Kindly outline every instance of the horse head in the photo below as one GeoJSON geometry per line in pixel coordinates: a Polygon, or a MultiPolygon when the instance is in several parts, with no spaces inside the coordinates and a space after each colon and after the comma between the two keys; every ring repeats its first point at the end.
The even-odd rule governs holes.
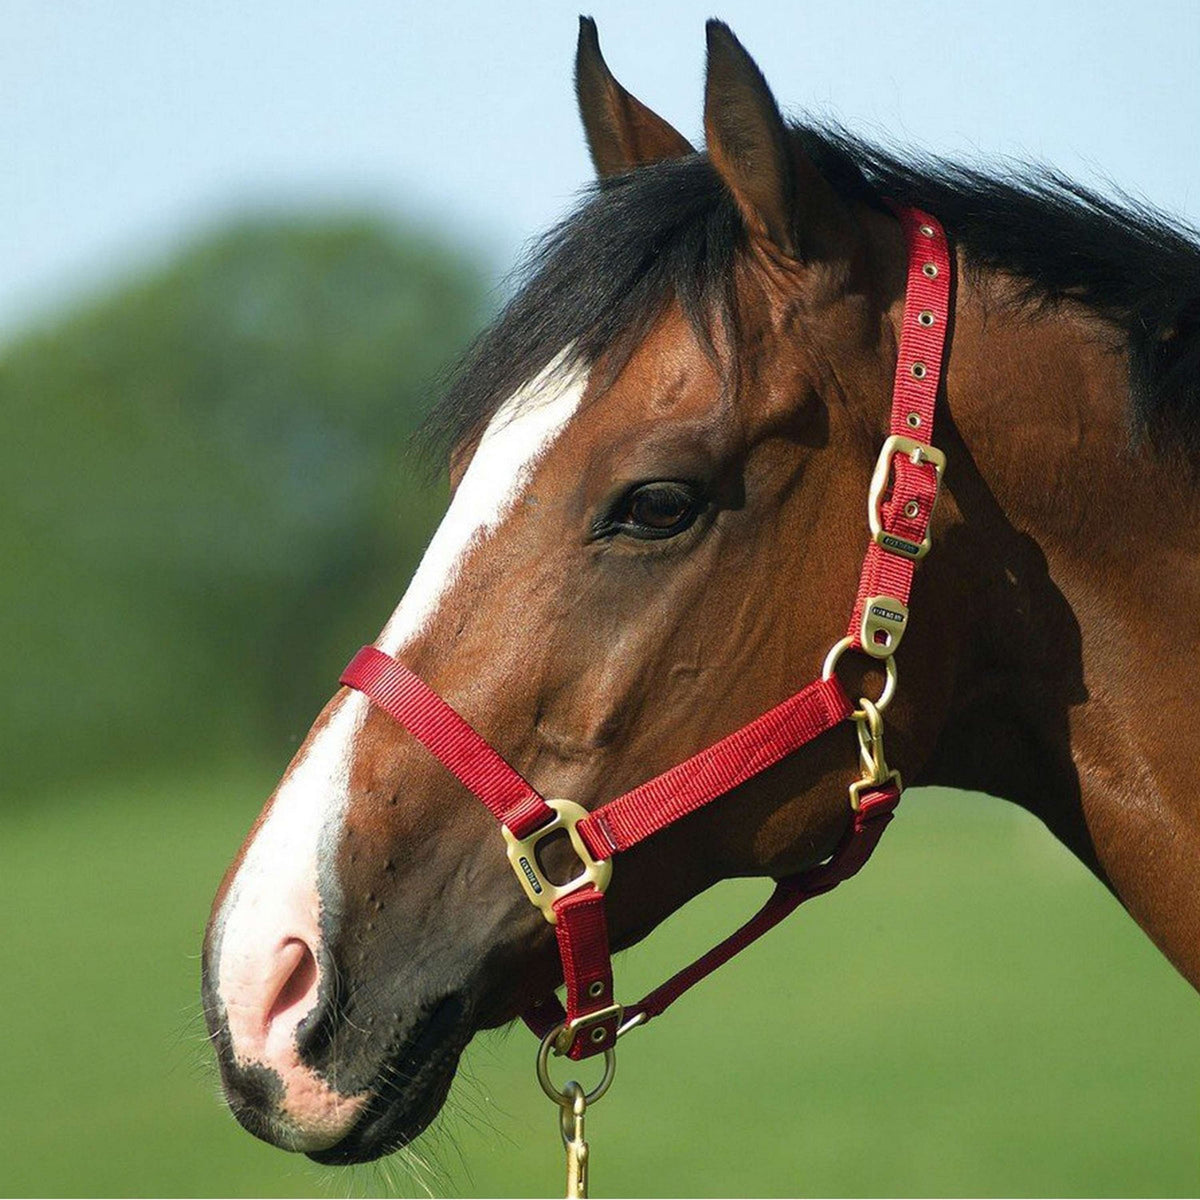
{"type": "MultiPolygon", "coordinates": [[[[904,306],[907,255],[900,224],[844,156],[804,130],[787,126],[757,66],[725,26],[710,22],[702,153],[613,79],[588,20],[581,24],[576,80],[583,125],[600,179],[574,214],[544,240],[523,287],[463,362],[432,421],[449,454],[452,501],[405,593],[376,643],[449,703],[543,795],[566,797],[591,810],[743,726],[811,679],[846,626],[866,542],[864,502],[887,428],[904,306]]],[[[229,869],[214,902],[204,953],[204,1001],[228,1099],[242,1124],[262,1138],[329,1163],[369,1160],[416,1137],[443,1104],[462,1050],[477,1030],[503,1025],[562,982],[553,932],[514,880],[495,821],[429,751],[357,690],[341,689],[322,711],[229,869]]],[[[859,752],[849,726],[785,759],[621,857],[608,893],[612,943],[628,947],[701,890],[728,876],[787,876],[825,860],[852,820],[844,785],[859,752]]],[[[925,768],[944,725],[962,658],[991,644],[964,636],[986,592],[1041,587],[1046,568],[1002,517],[983,485],[940,501],[933,532],[947,548],[921,566],[922,619],[905,639],[904,686],[891,713],[892,756],[908,774],[925,768]],[[963,535],[965,503],[978,535],[963,535]]],[[[1019,373],[997,377],[974,326],[962,333],[979,393],[1017,394],[1019,373]]],[[[1070,613],[1044,644],[1064,689],[1079,677],[1070,613]]],[[[880,666],[866,658],[845,672],[851,695],[877,694],[880,666]]],[[[973,760],[1008,771],[1015,756],[989,731],[973,760]]],[[[575,857],[564,840],[544,846],[546,873],[569,874],[575,857]]],[[[1044,710],[1060,716],[1068,697],[1045,692],[1044,710]]],[[[952,423],[947,436],[976,477],[952,423]]]]}

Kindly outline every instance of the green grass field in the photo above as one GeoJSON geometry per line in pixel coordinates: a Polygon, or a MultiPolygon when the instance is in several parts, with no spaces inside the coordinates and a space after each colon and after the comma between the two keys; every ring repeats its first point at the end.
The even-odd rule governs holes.
{"type": "MultiPolygon", "coordinates": [[[[589,1120],[596,1195],[1195,1195],[1200,1188],[1200,1007],[1193,993],[1109,897],[1032,819],[995,801],[963,794],[910,793],[879,854],[860,878],[812,905],[650,1027],[623,1042],[617,1083],[589,1120]]],[[[0,1191],[10,1195],[545,1195],[562,1187],[555,1111],[533,1082],[533,1042],[522,1030],[483,1036],[470,1049],[447,1111],[416,1149],[421,1157],[338,1173],[254,1142],[220,1106],[198,1015],[198,947],[212,890],[272,781],[272,771],[241,770],[202,779],[165,778],[99,786],[0,815],[2,1005],[6,1040],[0,1101],[0,1191]]],[[[636,994],[729,928],[764,893],[763,885],[737,884],[707,895],[618,963],[620,992],[636,994]]]]}

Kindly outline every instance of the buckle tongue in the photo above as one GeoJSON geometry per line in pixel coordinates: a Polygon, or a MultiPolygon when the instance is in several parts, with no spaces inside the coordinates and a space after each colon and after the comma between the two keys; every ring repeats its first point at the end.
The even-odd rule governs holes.
{"type": "Polygon", "coordinates": [[[506,843],[506,853],[518,881],[532,904],[539,909],[550,924],[557,925],[557,916],[553,906],[559,900],[590,884],[600,893],[604,892],[611,878],[612,870],[611,859],[597,860],[593,858],[577,829],[578,823],[588,816],[588,811],[574,802],[562,799],[550,799],[545,802],[556,813],[555,817],[524,838],[518,838],[503,824],[500,829],[506,843]],[[583,865],[583,872],[564,884],[555,884],[544,873],[537,859],[536,848],[540,842],[560,829],[565,829],[577,857],[583,865]]]}

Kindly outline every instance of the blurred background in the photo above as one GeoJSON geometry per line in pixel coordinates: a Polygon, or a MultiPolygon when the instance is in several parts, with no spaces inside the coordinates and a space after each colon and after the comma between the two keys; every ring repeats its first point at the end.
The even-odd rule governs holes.
{"type": "MultiPolygon", "coordinates": [[[[576,9],[559,3],[163,3],[4,0],[0,57],[0,617],[0,910],[2,1053],[0,1188],[5,1194],[264,1195],[551,1195],[562,1182],[556,1113],[537,1090],[527,1036],[485,1035],[470,1050],[447,1112],[413,1151],[355,1171],[328,1171],[251,1140],[221,1105],[198,1014],[198,948],[218,878],[352,651],[376,633],[401,593],[446,495],[405,450],[444,369],[506,296],[506,273],[524,243],[563,212],[590,173],[570,88],[576,9]]],[[[717,976],[623,1054],[619,1084],[591,1118],[597,1194],[1189,1195],[1200,1189],[1200,1016],[1194,995],[1113,901],[1030,817],[985,796],[915,791],[872,869],[717,976]]],[[[801,3],[728,1],[719,9],[756,56],[785,108],[838,119],[868,136],[979,161],[1038,158],[1105,189],[1123,188],[1194,224],[1199,223],[1200,6],[1188,3],[801,3]]],[[[591,3],[611,66],[630,88],[689,135],[700,128],[704,2],[591,3]]],[[[618,965],[629,993],[658,980],[749,910],[764,888],[747,882],[709,894],[618,965]]]]}

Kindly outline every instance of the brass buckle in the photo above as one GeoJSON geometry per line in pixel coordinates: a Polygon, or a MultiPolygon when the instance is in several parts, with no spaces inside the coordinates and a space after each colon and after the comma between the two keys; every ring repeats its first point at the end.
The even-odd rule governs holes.
{"type": "Polygon", "coordinates": [[[532,904],[539,909],[550,924],[558,924],[553,905],[560,899],[590,884],[603,894],[611,878],[612,860],[594,860],[577,829],[578,823],[588,816],[588,811],[576,803],[562,799],[550,799],[545,802],[555,813],[555,817],[524,838],[517,838],[505,825],[501,825],[501,831],[506,843],[506,853],[518,881],[532,904]],[[583,872],[563,885],[555,884],[546,877],[537,861],[536,848],[543,839],[560,829],[565,829],[576,855],[583,865],[583,872]]]}
{"type": "Polygon", "coordinates": [[[619,1032],[624,1021],[624,1008],[619,1004],[613,1004],[591,1013],[579,1016],[560,1025],[553,1040],[554,1053],[561,1056],[569,1052],[577,1034],[582,1030],[594,1026],[598,1028],[615,1017],[619,1032]]]}
{"type": "Polygon", "coordinates": [[[863,605],[860,633],[860,645],[866,654],[879,659],[885,659],[894,654],[907,627],[909,611],[907,606],[895,597],[880,595],[866,598],[863,605]]]}
{"type": "Polygon", "coordinates": [[[880,507],[883,495],[891,478],[893,459],[898,454],[903,454],[916,464],[928,463],[934,466],[938,492],[946,464],[945,454],[933,446],[902,435],[891,435],[885,441],[879,455],[871,480],[868,498],[868,518],[872,539],[886,550],[910,559],[919,560],[929,551],[931,543],[928,531],[920,543],[883,529],[880,507]]]}
{"type": "MultiPolygon", "coordinates": [[[[555,1056],[562,1056],[568,1053],[577,1031],[592,1025],[598,1025],[615,1017],[617,1024],[614,1042],[645,1023],[649,1018],[645,1011],[638,1011],[626,1020],[624,1006],[613,1004],[596,1012],[578,1017],[569,1022],[560,1022],[543,1037],[543,1048],[547,1054],[552,1051],[555,1056]]],[[[610,1044],[605,1050],[606,1055],[615,1048],[610,1044]]]]}

